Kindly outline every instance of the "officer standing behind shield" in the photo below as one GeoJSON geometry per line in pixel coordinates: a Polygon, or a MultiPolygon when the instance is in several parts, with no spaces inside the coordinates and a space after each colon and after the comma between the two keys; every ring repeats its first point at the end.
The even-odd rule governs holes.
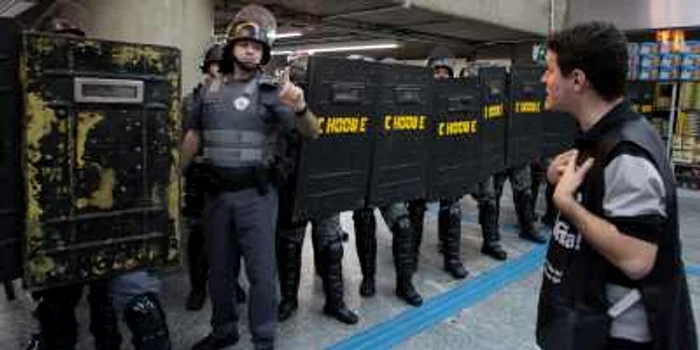
{"type": "MultiPolygon", "coordinates": [[[[307,220],[295,221],[293,217],[294,191],[296,184],[295,169],[302,140],[296,132],[282,135],[279,149],[278,171],[280,184],[279,193],[279,217],[277,231],[277,252],[281,297],[279,308],[279,320],[284,321],[292,317],[298,307],[297,298],[301,275],[302,249],[306,233],[307,220]]],[[[340,224],[340,213],[313,220],[312,241],[316,272],[322,277],[326,302],[323,309],[324,313],[346,324],[354,324],[358,322],[358,316],[346,306],[344,299],[344,287],[342,269],[343,248],[342,243],[343,230],[340,224]]],[[[289,74],[293,82],[304,88],[303,81],[306,75],[306,65],[300,60],[295,60],[289,69],[289,74]]]]}
{"type": "MultiPolygon", "coordinates": [[[[202,309],[206,296],[206,286],[208,279],[209,267],[205,250],[205,243],[202,222],[202,214],[204,205],[205,191],[207,180],[205,170],[200,157],[196,157],[192,163],[188,166],[185,172],[185,193],[183,215],[186,219],[189,230],[189,234],[187,246],[188,252],[189,274],[191,289],[186,302],[186,309],[195,311],[202,309]]],[[[222,56],[223,46],[216,44],[207,49],[201,69],[205,75],[203,83],[198,84],[184,99],[183,106],[183,115],[187,117],[191,116],[192,108],[199,97],[203,86],[219,76],[219,67],[222,56]]],[[[239,303],[245,302],[246,294],[238,282],[236,288],[236,298],[239,303]]]]}
{"type": "MultiPolygon", "coordinates": [[[[464,268],[460,258],[461,224],[461,206],[459,202],[461,195],[450,198],[441,198],[438,217],[438,233],[440,250],[444,256],[444,269],[457,279],[467,278],[468,271],[464,268]]],[[[454,78],[453,69],[452,54],[449,50],[439,47],[432,51],[427,64],[433,71],[434,78],[438,80],[454,78]]],[[[416,268],[418,265],[418,260],[420,253],[420,246],[422,241],[424,216],[426,208],[426,200],[418,199],[408,202],[408,209],[412,225],[416,235],[415,242],[415,250],[416,268]]]]}
{"type": "Polygon", "coordinates": [[[275,249],[275,230],[278,206],[277,192],[270,181],[277,131],[296,127],[302,136],[315,138],[318,134],[318,122],[308,110],[301,89],[286,81],[281,88],[262,73],[261,66],[268,62],[276,28],[276,20],[268,10],[258,5],[249,5],[242,8],[234,19],[227,33],[228,41],[225,47],[221,68],[222,76],[205,86],[199,102],[193,107],[193,117],[187,128],[182,154],[184,166],[196,155],[201,145],[203,157],[211,177],[204,215],[211,272],[210,283],[210,294],[212,301],[212,332],[192,349],[220,349],[237,343],[239,336],[237,326],[237,313],[231,293],[235,286],[240,267],[240,256],[244,258],[247,275],[250,280],[249,323],[255,349],[273,349],[277,323],[277,275],[275,249]]]}
{"type": "Polygon", "coordinates": [[[532,182],[531,178],[530,165],[526,164],[521,166],[507,169],[505,171],[494,174],[493,178],[496,202],[497,204],[496,219],[497,221],[500,210],[500,200],[506,179],[510,180],[513,198],[520,230],[519,236],[524,239],[538,244],[542,244],[546,243],[546,238],[538,232],[535,226],[533,198],[531,191],[531,186],[532,182]]]}
{"type": "MultiPolygon", "coordinates": [[[[412,277],[416,270],[417,261],[415,243],[416,236],[410,220],[407,205],[402,202],[380,207],[380,212],[393,235],[392,250],[396,272],[396,285],[395,294],[411,306],[419,306],[423,304],[423,299],[413,286],[412,277]]],[[[353,218],[356,240],[356,248],[363,277],[359,291],[362,297],[370,297],[376,295],[376,259],[377,251],[376,228],[376,220],[374,214],[374,208],[367,207],[353,211],[353,218]]],[[[351,55],[347,59],[359,59],[372,62],[374,59],[360,55],[351,55]]],[[[393,60],[388,58],[383,61],[385,62],[393,60]]]]}

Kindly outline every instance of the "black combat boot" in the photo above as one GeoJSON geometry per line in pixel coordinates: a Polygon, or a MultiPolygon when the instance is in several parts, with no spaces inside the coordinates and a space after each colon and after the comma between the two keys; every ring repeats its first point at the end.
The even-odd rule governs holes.
{"type": "Polygon", "coordinates": [[[463,279],[467,277],[468,272],[464,267],[461,261],[460,255],[461,225],[461,209],[458,202],[454,203],[446,202],[444,206],[441,202],[439,214],[438,230],[444,238],[444,269],[452,275],[456,279],[463,279]]]}
{"type": "Polygon", "coordinates": [[[40,334],[35,334],[32,339],[27,349],[38,350],[42,349],[53,350],[74,350],[77,343],[77,328],[78,326],[75,315],[75,309],[82,294],[82,285],[75,285],[40,291],[40,302],[35,313],[40,325],[40,334]]]}
{"type": "Polygon", "coordinates": [[[422,298],[413,285],[412,280],[412,276],[415,270],[414,261],[415,250],[413,240],[415,236],[410,223],[407,217],[398,220],[392,229],[393,236],[392,249],[397,278],[396,285],[396,295],[412,306],[420,306],[423,302],[422,298]]]}
{"type": "MultiPolygon", "coordinates": [[[[312,242],[314,262],[314,267],[315,273],[319,276],[323,276],[324,272],[323,271],[323,267],[322,251],[323,247],[321,247],[319,240],[317,235],[312,234],[312,242]]],[[[313,229],[316,230],[316,228],[314,225],[313,229]]]]}
{"type": "Polygon", "coordinates": [[[113,306],[113,301],[111,297],[109,283],[105,281],[90,283],[90,291],[88,295],[88,300],[90,308],[90,330],[94,338],[96,350],[117,350],[121,349],[121,343],[122,339],[119,330],[117,316],[113,306]]]}
{"type": "Polygon", "coordinates": [[[244,289],[241,284],[237,280],[236,287],[236,299],[237,303],[241,304],[245,303],[247,299],[247,295],[244,289]]]}
{"type": "Polygon", "coordinates": [[[298,308],[298,302],[297,297],[300,279],[303,239],[305,232],[305,227],[300,227],[283,231],[278,234],[277,241],[277,257],[281,296],[281,300],[278,309],[278,317],[279,321],[284,321],[290,318],[298,308]]]}
{"type": "Polygon", "coordinates": [[[33,334],[25,350],[47,350],[47,349],[40,334],[33,334]]]}
{"type": "Polygon", "coordinates": [[[545,213],[541,220],[542,224],[552,229],[556,220],[556,209],[553,203],[553,198],[554,186],[547,183],[545,191],[546,209],[545,213]]]}
{"type": "Polygon", "coordinates": [[[501,245],[500,240],[500,236],[497,213],[498,212],[493,203],[484,203],[486,204],[479,203],[479,220],[482,230],[483,242],[481,250],[482,253],[491,257],[497,260],[507,260],[507,254],[501,245]]]}
{"type": "Polygon", "coordinates": [[[376,265],[377,244],[376,237],[376,220],[372,209],[367,208],[358,210],[353,213],[353,218],[355,230],[356,246],[358,256],[363,277],[360,287],[360,295],[364,297],[370,297],[375,295],[376,291],[375,281],[376,265]]]}
{"type": "Polygon", "coordinates": [[[409,219],[413,230],[415,235],[414,238],[414,245],[415,249],[414,260],[414,265],[417,271],[418,267],[420,252],[420,247],[422,242],[424,223],[424,218],[426,207],[425,200],[419,199],[408,202],[409,219]]]}
{"type": "Polygon", "coordinates": [[[193,346],[191,350],[217,350],[226,348],[234,345],[238,343],[239,339],[239,335],[237,331],[221,337],[217,336],[212,333],[208,335],[193,346]]]}
{"type": "Polygon", "coordinates": [[[323,282],[326,298],[326,302],[324,308],[324,313],[332,317],[345,324],[356,324],[359,320],[357,315],[347,307],[344,301],[344,292],[342,270],[342,263],[343,249],[341,241],[330,243],[321,250],[321,257],[324,268],[323,282]]]}
{"type": "Polygon", "coordinates": [[[195,219],[189,218],[189,225],[188,256],[189,269],[189,273],[191,289],[186,302],[186,310],[197,311],[202,309],[206,299],[207,293],[207,285],[209,269],[207,258],[205,251],[205,246],[203,229],[199,218],[195,219]]]}
{"type": "Polygon", "coordinates": [[[529,240],[538,244],[543,244],[548,240],[536,230],[534,220],[534,209],[532,205],[531,193],[527,189],[522,191],[514,191],[513,195],[520,229],[519,236],[524,239],[529,240]]]}
{"type": "Polygon", "coordinates": [[[168,327],[165,315],[156,294],[152,293],[145,293],[132,298],[127,304],[124,311],[124,319],[128,327],[132,333],[132,344],[136,350],[167,350],[171,349],[168,327]]]}

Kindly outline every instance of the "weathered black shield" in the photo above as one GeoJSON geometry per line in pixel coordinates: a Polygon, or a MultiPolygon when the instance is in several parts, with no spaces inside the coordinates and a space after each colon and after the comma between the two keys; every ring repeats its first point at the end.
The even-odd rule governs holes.
{"type": "Polygon", "coordinates": [[[18,26],[12,19],[0,19],[0,107],[4,113],[0,120],[0,282],[20,277],[22,272],[20,239],[21,235],[21,197],[22,193],[20,185],[21,177],[19,150],[21,139],[20,119],[21,103],[21,88],[19,82],[18,66],[19,60],[18,52],[20,39],[18,26]]]}
{"type": "Polygon", "coordinates": [[[541,155],[542,114],[545,95],[545,87],[540,81],[544,69],[537,67],[513,66],[510,72],[508,108],[508,126],[506,134],[507,145],[506,156],[506,164],[508,168],[517,167],[529,164],[538,159],[541,155]]]}
{"type": "Polygon", "coordinates": [[[506,77],[506,72],[505,68],[497,67],[479,68],[478,78],[480,86],[482,90],[482,110],[481,131],[479,134],[482,152],[482,161],[483,171],[490,175],[503,170],[506,168],[506,138],[507,116],[505,108],[507,102],[506,77]]]}
{"type": "Polygon", "coordinates": [[[378,95],[376,123],[377,127],[374,131],[374,146],[372,172],[368,204],[372,206],[382,206],[397,202],[426,196],[427,168],[427,138],[430,128],[430,115],[434,96],[432,88],[433,78],[429,70],[421,67],[401,65],[378,65],[381,85],[378,95]]]}
{"type": "Polygon", "coordinates": [[[23,160],[27,197],[25,210],[26,228],[24,240],[25,281],[30,288],[40,288],[98,278],[146,266],[161,267],[179,263],[178,230],[180,193],[177,146],[180,138],[180,52],[174,48],[27,33],[23,35],[22,70],[25,102],[23,160]]]}
{"type": "Polygon", "coordinates": [[[360,208],[365,205],[371,157],[372,130],[375,122],[374,109],[378,87],[376,70],[378,65],[362,61],[313,57],[309,60],[308,73],[308,98],[310,110],[320,119],[321,133],[319,139],[303,144],[297,168],[297,180],[294,215],[296,219],[322,217],[342,211],[360,208]]]}
{"type": "Polygon", "coordinates": [[[543,158],[551,157],[556,155],[573,147],[577,131],[577,125],[573,116],[566,113],[559,112],[547,111],[542,116],[542,139],[541,143],[542,151],[541,153],[543,158]]]}
{"type": "Polygon", "coordinates": [[[476,184],[489,175],[481,171],[481,149],[478,137],[481,127],[481,92],[475,77],[465,79],[452,79],[435,82],[435,99],[432,118],[429,165],[429,174],[428,199],[457,196],[467,193],[476,184]]]}

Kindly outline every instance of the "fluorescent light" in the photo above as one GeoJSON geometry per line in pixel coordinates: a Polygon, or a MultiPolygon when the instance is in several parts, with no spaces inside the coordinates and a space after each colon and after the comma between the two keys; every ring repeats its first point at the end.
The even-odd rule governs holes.
{"type": "Polygon", "coordinates": [[[36,5],[36,2],[30,1],[13,1],[8,5],[0,8],[0,17],[11,18],[15,17],[20,14],[32,7],[36,5]]]}
{"type": "Polygon", "coordinates": [[[302,33],[300,32],[287,32],[285,33],[276,33],[275,35],[275,39],[281,39],[298,37],[302,36],[302,33]]]}
{"type": "Polygon", "coordinates": [[[273,50],[272,52],[271,50],[271,55],[275,56],[282,55],[290,55],[294,53],[294,51],[290,50],[273,50]]]}
{"type": "Polygon", "coordinates": [[[299,53],[311,55],[318,53],[340,52],[355,51],[367,51],[372,50],[393,49],[399,47],[399,44],[395,43],[377,43],[373,44],[360,44],[337,46],[322,46],[306,47],[294,49],[285,49],[272,51],[272,55],[288,55],[296,53],[299,53]]]}
{"type": "Polygon", "coordinates": [[[339,52],[352,51],[364,51],[371,50],[390,49],[397,48],[399,44],[393,43],[388,44],[362,45],[355,45],[332,47],[323,47],[311,49],[307,50],[309,54],[312,55],[316,53],[339,52]]]}

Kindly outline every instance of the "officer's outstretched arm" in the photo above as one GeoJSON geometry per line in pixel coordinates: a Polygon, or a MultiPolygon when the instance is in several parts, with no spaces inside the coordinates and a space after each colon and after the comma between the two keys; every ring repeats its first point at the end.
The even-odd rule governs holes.
{"type": "Polygon", "coordinates": [[[186,133],[181,146],[181,160],[180,158],[181,171],[185,172],[184,171],[198,151],[200,143],[200,137],[199,132],[193,129],[189,129],[186,133]]]}

